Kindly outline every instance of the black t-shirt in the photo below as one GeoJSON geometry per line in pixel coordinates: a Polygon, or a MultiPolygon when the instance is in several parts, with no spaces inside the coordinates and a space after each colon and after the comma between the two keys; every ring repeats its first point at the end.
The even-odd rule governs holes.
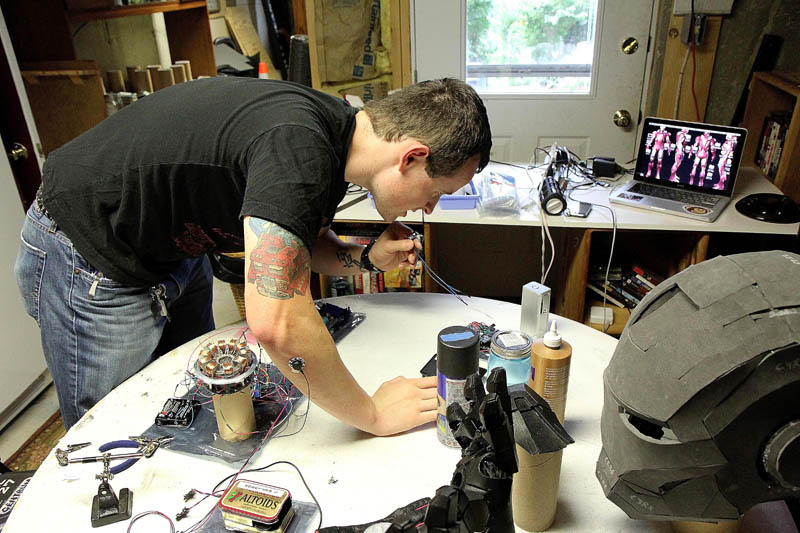
{"type": "Polygon", "coordinates": [[[248,215],[272,221],[298,236],[311,251],[320,228],[331,220],[345,193],[344,168],[355,125],[355,109],[335,97],[292,83],[270,80],[218,77],[179,84],[159,91],[119,111],[79,137],[51,153],[44,167],[42,196],[45,207],[82,255],[107,277],[129,285],[147,286],[164,279],[181,259],[200,256],[212,250],[226,252],[243,251],[243,230],[241,218],[248,215]]]}

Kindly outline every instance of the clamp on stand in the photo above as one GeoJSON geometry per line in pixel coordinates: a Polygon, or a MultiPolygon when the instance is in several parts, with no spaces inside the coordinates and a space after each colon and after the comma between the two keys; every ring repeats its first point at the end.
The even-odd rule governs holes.
{"type": "Polygon", "coordinates": [[[91,523],[92,527],[99,527],[121,521],[130,519],[132,515],[133,497],[133,492],[126,488],[121,489],[118,497],[108,482],[115,476],[111,473],[110,462],[111,458],[109,454],[104,454],[103,462],[104,466],[103,472],[94,477],[101,480],[97,495],[93,496],[91,514],[91,523]]]}
{"type": "Polygon", "coordinates": [[[98,527],[130,519],[132,515],[132,508],[133,492],[126,488],[121,489],[118,497],[109,483],[114,476],[130,467],[142,457],[147,458],[151,457],[160,446],[172,440],[171,436],[152,439],[141,437],[132,437],[128,440],[113,441],[100,446],[101,455],[69,459],[68,454],[88,446],[92,443],[82,443],[67,446],[67,450],[57,449],[55,455],[60,466],[77,463],[103,462],[103,473],[94,476],[101,481],[97,493],[93,498],[91,514],[91,521],[92,527],[98,527]],[[137,448],[137,452],[117,454],[112,454],[107,451],[116,448],[137,448]],[[111,461],[125,459],[123,463],[114,467],[110,466],[111,461]]]}

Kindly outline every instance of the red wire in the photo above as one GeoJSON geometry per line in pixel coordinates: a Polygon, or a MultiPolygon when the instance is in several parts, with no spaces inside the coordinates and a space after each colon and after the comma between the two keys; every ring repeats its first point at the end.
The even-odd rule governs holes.
{"type": "Polygon", "coordinates": [[[695,91],[696,60],[695,49],[696,49],[694,35],[690,37],[692,39],[692,43],[691,47],[692,53],[692,60],[693,66],[691,88],[696,114],[696,118],[697,122],[700,122],[699,108],[697,98],[695,91]]]}

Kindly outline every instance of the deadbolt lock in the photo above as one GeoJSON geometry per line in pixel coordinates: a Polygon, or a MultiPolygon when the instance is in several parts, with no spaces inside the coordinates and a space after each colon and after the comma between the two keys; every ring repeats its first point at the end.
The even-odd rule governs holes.
{"type": "Polygon", "coordinates": [[[638,50],[639,44],[638,40],[633,37],[627,37],[623,42],[621,46],[622,52],[628,55],[635,53],[638,50]]]}

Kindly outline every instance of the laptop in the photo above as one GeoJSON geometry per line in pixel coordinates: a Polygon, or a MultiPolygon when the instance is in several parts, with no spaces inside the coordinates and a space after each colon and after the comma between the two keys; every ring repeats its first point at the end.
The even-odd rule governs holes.
{"type": "Polygon", "coordinates": [[[747,134],[746,129],[724,126],[648,117],[644,120],[633,179],[608,194],[610,202],[647,209],[710,222],[716,219],[731,199],[747,134]]]}

